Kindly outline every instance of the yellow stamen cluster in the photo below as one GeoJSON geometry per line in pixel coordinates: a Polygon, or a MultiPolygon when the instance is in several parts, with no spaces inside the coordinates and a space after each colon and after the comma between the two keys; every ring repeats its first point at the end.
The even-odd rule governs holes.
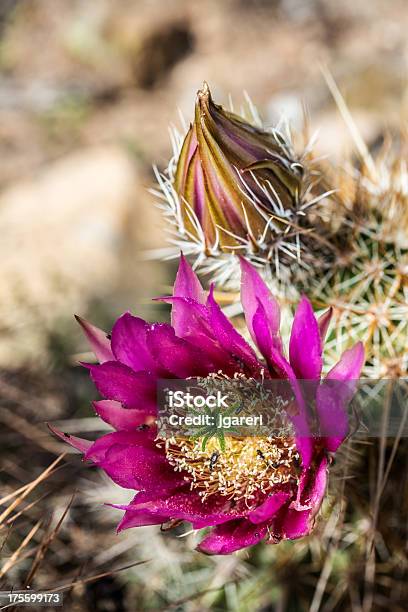
{"type": "Polygon", "coordinates": [[[244,502],[248,508],[258,503],[266,495],[270,494],[277,488],[291,481],[298,482],[300,462],[300,458],[293,438],[261,437],[226,437],[226,449],[222,452],[216,439],[209,439],[204,451],[200,440],[184,439],[174,437],[166,440],[159,440],[157,445],[164,445],[167,459],[174,469],[185,474],[185,480],[191,482],[191,490],[197,490],[203,501],[213,494],[221,495],[234,502],[244,502]]]}

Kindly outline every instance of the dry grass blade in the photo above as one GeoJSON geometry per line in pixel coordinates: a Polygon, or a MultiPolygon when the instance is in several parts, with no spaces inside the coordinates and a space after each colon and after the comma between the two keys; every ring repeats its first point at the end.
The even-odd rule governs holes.
{"type": "Polygon", "coordinates": [[[48,589],[55,592],[59,592],[64,591],[70,589],[75,586],[80,585],[84,585],[94,581],[99,580],[106,577],[112,576],[118,573],[141,565],[145,564],[149,562],[149,560],[143,560],[109,571],[104,572],[87,577],[79,580],[75,580],[69,583],[48,589]]]}
{"type": "Polygon", "coordinates": [[[40,447],[54,454],[60,453],[61,449],[61,445],[52,441],[48,435],[44,435],[43,431],[20,416],[2,407],[0,414],[0,422],[2,423],[11,429],[16,431],[32,442],[34,442],[40,447]]]}
{"type": "Polygon", "coordinates": [[[18,507],[21,502],[43,481],[47,478],[60,461],[65,457],[66,453],[63,453],[47,468],[35,479],[28,484],[23,487],[15,492],[0,499],[0,505],[2,505],[17,495],[19,495],[9,507],[4,510],[0,517],[0,526],[4,521],[11,513],[14,509],[18,507]]]}
{"type": "Polygon", "coordinates": [[[5,563],[0,570],[0,579],[4,577],[9,570],[18,562],[21,553],[28,544],[32,539],[38,530],[41,526],[43,521],[41,520],[35,524],[17,549],[5,563]]]}
{"type": "Polygon", "coordinates": [[[47,550],[51,543],[58,533],[66,516],[70,509],[72,505],[75,496],[75,492],[71,498],[69,502],[57,524],[51,531],[49,534],[45,534],[41,543],[38,549],[30,570],[25,581],[24,586],[30,585],[34,575],[45,556],[47,550]]]}
{"type": "MultiPolygon", "coordinates": [[[[31,482],[30,482],[15,490],[11,493],[7,495],[0,499],[0,505],[3,505],[24,491],[31,486],[31,482]]],[[[63,465],[54,469],[46,474],[44,478],[50,477],[54,474],[59,470],[64,467],[63,465]]],[[[42,472],[40,483],[42,479],[43,480],[42,476],[44,475],[42,472]]],[[[61,455],[61,459],[65,456],[65,452],[64,455],[61,455]]]]}
{"type": "MultiPolygon", "coordinates": [[[[115,575],[120,572],[139,566],[148,562],[147,560],[130,564],[110,571],[97,574],[85,578],[80,580],[76,579],[70,583],[65,584],[60,586],[47,588],[46,591],[61,592],[69,590],[78,585],[84,585],[108,577],[115,575]]],[[[4,606],[0,608],[0,610],[4,610],[12,608],[16,604],[12,603],[4,606]]],[[[36,592],[46,592],[40,590],[36,592]]]]}
{"type": "Polygon", "coordinates": [[[366,165],[373,179],[377,177],[377,171],[375,165],[367,147],[356,125],[348,107],[331,73],[327,67],[321,64],[321,71],[328,87],[349,131],[359,155],[366,165]]]}
{"type": "Polygon", "coordinates": [[[13,524],[20,516],[24,515],[27,511],[36,506],[51,494],[48,491],[37,499],[28,504],[22,509],[18,512],[7,519],[4,522],[0,527],[0,531],[13,524]]]}

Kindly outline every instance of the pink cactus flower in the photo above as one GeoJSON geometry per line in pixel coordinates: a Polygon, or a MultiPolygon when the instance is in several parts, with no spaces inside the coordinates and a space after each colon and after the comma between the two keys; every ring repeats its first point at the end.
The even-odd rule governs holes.
{"type": "MultiPolygon", "coordinates": [[[[333,394],[321,381],[323,344],[330,318],[330,312],[317,320],[306,296],[301,299],[294,317],[287,357],[280,336],[280,307],[253,266],[242,258],[241,298],[247,326],[257,352],[241,336],[226,317],[215,300],[212,289],[206,296],[196,275],[182,255],[172,297],[159,298],[172,305],[171,325],[163,323],[149,323],[126,312],[117,320],[110,336],[83,320],[79,321],[100,364],[88,366],[91,377],[103,399],[94,403],[96,413],[116,430],[92,442],[55,431],[59,436],[84,454],[84,459],[94,462],[118,485],[137,492],[126,506],[115,506],[126,511],[117,529],[182,521],[190,522],[194,529],[211,528],[198,545],[198,550],[210,554],[228,554],[264,540],[271,543],[303,537],[311,532],[325,493],[330,453],[334,453],[347,435],[347,417],[344,407],[349,392],[333,394]],[[295,432],[291,438],[230,437],[215,466],[210,462],[215,448],[209,443],[204,451],[198,441],[174,438],[170,441],[159,438],[155,419],[157,412],[156,389],[158,379],[185,379],[191,377],[207,377],[221,372],[223,377],[234,378],[237,374],[250,380],[262,378],[287,379],[296,391],[299,378],[316,381],[315,416],[326,431],[325,435],[304,435],[308,417],[304,411],[290,417],[295,432]],[[332,436],[327,434],[332,422],[337,424],[332,436]]],[[[326,381],[352,381],[358,379],[364,360],[364,347],[360,342],[343,354],[339,362],[327,375],[326,381]]]]}

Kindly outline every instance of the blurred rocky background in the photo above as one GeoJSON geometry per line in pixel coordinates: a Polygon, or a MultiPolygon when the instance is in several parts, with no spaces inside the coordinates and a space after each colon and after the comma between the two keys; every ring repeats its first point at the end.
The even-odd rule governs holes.
{"type": "MultiPolygon", "coordinates": [[[[89,403],[94,391],[76,364],[86,347],[71,315],[79,313],[108,328],[116,316],[128,308],[152,320],[166,317],[166,311],[149,304],[150,297],[162,293],[172,281],[174,265],[146,260],[146,252],[164,245],[165,230],[148,189],[154,183],[153,163],[164,169],[171,154],[168,126],[190,120],[196,91],[206,79],[217,101],[239,107],[246,90],[267,124],[274,123],[283,112],[297,129],[302,129],[306,107],[312,128],[320,128],[318,146],[322,153],[338,157],[350,150],[350,139],[322,76],[321,65],[329,66],[368,145],[374,144],[384,131],[398,129],[408,115],[408,7],[404,0],[170,0],[0,0],[0,498],[38,476],[62,449],[42,423],[59,418],[72,433],[94,429],[89,403]]],[[[89,473],[70,455],[69,461],[24,518],[1,548],[6,563],[40,517],[49,516],[49,522],[40,526],[10,572],[14,585],[21,585],[29,575],[32,559],[51,526],[59,519],[75,488],[78,492],[68,512],[68,525],[59,530],[30,581],[38,586],[51,586],[72,580],[79,583],[69,594],[71,610],[294,610],[347,608],[359,610],[357,566],[346,568],[351,580],[339,595],[336,579],[320,578],[327,533],[297,545],[281,545],[279,554],[271,547],[250,556],[246,553],[226,559],[208,559],[191,552],[192,542],[159,533],[155,527],[114,536],[115,511],[100,514],[101,503],[112,499],[112,489],[93,471],[89,473]],[[111,570],[114,561],[126,563],[150,561],[126,572],[81,584],[78,576],[111,570]]],[[[374,606],[401,611],[401,583],[384,570],[384,592],[374,606]]],[[[367,525],[360,522],[347,537],[356,542],[367,525]]],[[[345,556],[332,560],[338,571],[344,570],[345,556]]],[[[404,561],[394,569],[397,576],[406,577],[404,561]]]]}

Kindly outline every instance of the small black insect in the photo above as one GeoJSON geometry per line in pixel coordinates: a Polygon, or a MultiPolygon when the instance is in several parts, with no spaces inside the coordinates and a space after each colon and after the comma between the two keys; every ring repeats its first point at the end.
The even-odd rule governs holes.
{"type": "Polygon", "coordinates": [[[293,456],[293,464],[296,468],[300,467],[301,463],[301,461],[299,455],[297,455],[297,454],[293,456]]]}
{"type": "Polygon", "coordinates": [[[258,450],[256,451],[259,458],[263,460],[267,467],[270,467],[271,464],[270,463],[267,459],[263,453],[260,449],[256,449],[258,450]]]}
{"type": "Polygon", "coordinates": [[[212,471],[214,467],[218,460],[219,454],[217,451],[214,451],[211,456],[210,459],[210,471],[212,471]]]}
{"type": "Polygon", "coordinates": [[[149,425],[145,424],[143,424],[139,426],[136,428],[140,431],[147,430],[149,429],[149,425]]]}
{"type": "Polygon", "coordinates": [[[268,467],[272,467],[273,469],[277,469],[279,466],[279,462],[275,462],[267,460],[262,451],[258,449],[257,450],[257,455],[265,462],[268,467]]]}

